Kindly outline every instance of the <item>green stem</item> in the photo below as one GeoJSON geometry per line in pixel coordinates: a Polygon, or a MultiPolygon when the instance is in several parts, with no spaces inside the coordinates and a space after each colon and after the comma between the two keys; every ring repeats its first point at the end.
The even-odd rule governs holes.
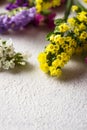
{"type": "Polygon", "coordinates": [[[67,19],[70,13],[71,8],[73,4],[73,0],[67,0],[65,13],[64,16],[64,20],[67,21],[67,19]]]}
{"type": "Polygon", "coordinates": [[[8,0],[8,2],[14,3],[16,1],[14,0],[8,0]]]}
{"type": "Polygon", "coordinates": [[[86,9],[78,0],[75,0],[75,4],[82,10],[87,11],[87,7],[86,9]]]}

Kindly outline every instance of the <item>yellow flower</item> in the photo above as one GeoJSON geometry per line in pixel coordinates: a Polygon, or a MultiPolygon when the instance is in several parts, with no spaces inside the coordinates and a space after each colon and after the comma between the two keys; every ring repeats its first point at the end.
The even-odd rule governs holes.
{"type": "Polygon", "coordinates": [[[62,23],[59,27],[59,31],[64,33],[65,32],[69,30],[70,29],[68,25],[66,24],[68,23],[62,23]]]}
{"type": "Polygon", "coordinates": [[[51,43],[49,44],[48,44],[45,50],[47,51],[45,52],[49,52],[54,53],[55,51],[55,46],[51,43]]]}
{"type": "MultiPolygon", "coordinates": [[[[62,72],[61,70],[64,66],[70,59],[73,54],[81,54],[83,52],[87,52],[87,29],[86,25],[87,21],[87,13],[86,11],[82,11],[78,13],[73,18],[69,18],[68,21],[69,22],[61,23],[59,26],[57,25],[54,32],[50,37],[49,41],[51,41],[51,43],[47,45],[43,53],[40,54],[38,59],[39,59],[40,64],[40,68],[45,72],[50,74],[52,76],[60,76],[62,72]],[[58,34],[57,32],[58,30],[58,34]]],[[[77,11],[78,9],[78,7],[77,6],[73,6],[72,9],[73,11],[77,11]]]]}
{"type": "Polygon", "coordinates": [[[70,58],[71,55],[72,57],[73,53],[74,55],[75,49],[74,47],[70,47],[67,51],[68,56],[69,56],[66,60],[67,62],[70,58]]]}
{"type": "Polygon", "coordinates": [[[49,71],[49,67],[47,63],[42,64],[44,63],[40,64],[40,66],[41,70],[42,70],[46,73],[50,72],[49,71]]]}
{"type": "Polygon", "coordinates": [[[46,61],[46,53],[42,52],[38,55],[38,61],[41,63],[45,63],[46,61]]]}
{"type": "Polygon", "coordinates": [[[53,1],[48,0],[44,1],[45,0],[37,0],[35,1],[36,5],[37,12],[39,12],[49,9],[53,7],[58,6],[62,3],[61,2],[60,0],[51,0],[53,1]]]}
{"type": "Polygon", "coordinates": [[[86,29],[86,25],[83,24],[85,23],[81,23],[81,25],[80,23],[78,27],[79,29],[80,30],[85,30],[86,29]]]}
{"type": "Polygon", "coordinates": [[[65,38],[61,37],[61,35],[57,34],[56,36],[55,34],[54,41],[56,44],[60,45],[64,44],[64,39],[65,38]]]}
{"type": "Polygon", "coordinates": [[[55,46],[55,51],[58,52],[58,51],[60,48],[61,47],[57,44],[53,46],[55,46]]]}
{"type": "Polygon", "coordinates": [[[71,27],[75,25],[76,24],[76,20],[73,18],[68,18],[68,20],[67,20],[71,27]]]}
{"type": "Polygon", "coordinates": [[[62,73],[61,69],[58,68],[57,70],[56,68],[52,66],[48,69],[50,70],[50,74],[51,76],[55,76],[60,77],[62,73]]]}
{"type": "Polygon", "coordinates": [[[76,18],[81,22],[87,22],[87,12],[85,11],[81,11],[81,12],[77,14],[76,18]]]}
{"type": "Polygon", "coordinates": [[[42,3],[44,1],[42,0],[35,0],[37,4],[38,3],[42,3]]]}
{"type": "Polygon", "coordinates": [[[86,3],[87,3],[87,0],[82,0],[86,3]]]}
{"type": "Polygon", "coordinates": [[[57,59],[52,62],[52,66],[56,67],[54,68],[60,67],[64,67],[64,62],[62,60],[58,59],[57,59]]]}
{"type": "Polygon", "coordinates": [[[46,10],[50,8],[51,8],[52,5],[51,2],[43,2],[42,10],[46,10]]]}
{"type": "Polygon", "coordinates": [[[77,42],[73,39],[72,39],[69,44],[71,46],[76,47],[77,46],[77,42]]]}
{"type": "Polygon", "coordinates": [[[68,62],[66,61],[69,61],[70,57],[71,56],[66,53],[64,51],[62,54],[61,52],[61,57],[64,62],[64,64],[68,62]]]}
{"type": "Polygon", "coordinates": [[[80,28],[75,27],[77,28],[74,28],[73,32],[78,36],[79,36],[79,32],[80,34],[79,29],[80,28]]]}
{"type": "Polygon", "coordinates": [[[69,47],[69,45],[68,44],[65,44],[61,45],[61,46],[65,52],[69,47]]]}
{"type": "Polygon", "coordinates": [[[83,31],[80,36],[79,38],[81,39],[79,40],[83,40],[87,39],[87,32],[83,31]]]}
{"type": "Polygon", "coordinates": [[[50,41],[54,42],[54,36],[53,33],[50,37],[50,41]]]}
{"type": "Polygon", "coordinates": [[[72,40],[71,36],[67,36],[66,38],[65,36],[65,41],[68,42],[70,42],[72,40]]]}
{"type": "Polygon", "coordinates": [[[42,5],[38,4],[36,5],[36,9],[38,13],[41,12],[41,6],[42,5]]]}
{"type": "Polygon", "coordinates": [[[74,5],[73,5],[71,10],[74,11],[72,12],[78,11],[78,6],[74,5]]]}
{"type": "Polygon", "coordinates": [[[52,3],[53,7],[58,6],[61,4],[61,0],[53,0],[52,3]]]}

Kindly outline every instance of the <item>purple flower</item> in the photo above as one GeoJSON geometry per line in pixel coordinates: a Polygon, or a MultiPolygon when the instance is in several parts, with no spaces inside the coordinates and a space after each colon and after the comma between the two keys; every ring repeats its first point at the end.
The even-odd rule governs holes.
{"type": "Polygon", "coordinates": [[[52,29],[52,27],[53,29],[55,25],[54,24],[54,19],[56,14],[51,12],[50,14],[46,16],[41,14],[36,14],[35,17],[34,21],[34,25],[38,25],[36,26],[41,25],[47,25],[47,27],[52,29]]]}
{"type": "Polygon", "coordinates": [[[0,16],[0,33],[2,33],[6,31],[7,31],[7,23],[6,25],[4,20],[6,19],[6,15],[4,16],[0,16]]]}
{"type": "Polygon", "coordinates": [[[49,14],[46,21],[49,28],[51,28],[51,29],[55,27],[54,23],[54,19],[56,15],[55,13],[50,13],[52,14],[49,14]]]}
{"type": "Polygon", "coordinates": [[[41,25],[44,23],[45,18],[46,17],[40,14],[36,14],[35,16],[34,23],[36,26],[41,25]]]}
{"type": "Polygon", "coordinates": [[[29,6],[28,0],[16,0],[16,2],[14,3],[9,3],[6,7],[7,10],[11,10],[19,7],[24,7],[29,6]]]}
{"type": "Polygon", "coordinates": [[[87,56],[85,59],[85,63],[87,64],[87,56]]]}
{"type": "Polygon", "coordinates": [[[7,10],[11,10],[17,8],[19,6],[15,4],[9,3],[6,7],[7,10]]]}
{"type": "Polygon", "coordinates": [[[28,3],[28,0],[16,0],[16,3],[19,5],[26,3],[28,3]]]}
{"type": "Polygon", "coordinates": [[[21,30],[20,29],[25,27],[27,25],[33,20],[34,20],[35,14],[36,14],[36,10],[35,7],[33,7],[27,10],[24,10],[19,13],[18,13],[15,15],[11,17],[9,17],[6,15],[0,16],[0,33],[3,33],[10,30],[15,30],[13,31],[17,30],[21,30]]]}
{"type": "Polygon", "coordinates": [[[67,0],[61,0],[61,3],[63,3],[67,0]]]}

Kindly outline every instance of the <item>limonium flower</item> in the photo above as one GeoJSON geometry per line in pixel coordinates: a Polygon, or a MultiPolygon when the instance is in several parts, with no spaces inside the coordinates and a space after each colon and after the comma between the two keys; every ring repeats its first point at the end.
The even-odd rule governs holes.
{"type": "Polygon", "coordinates": [[[63,3],[67,0],[50,0],[52,1],[48,0],[47,1],[45,0],[40,0],[42,1],[38,0],[34,0],[34,2],[36,9],[37,14],[36,14],[34,23],[36,24],[34,25],[47,25],[48,28],[54,28],[55,24],[54,26],[54,20],[56,15],[57,14],[53,12],[52,8],[58,6],[60,6],[62,2],[63,3]]]}
{"type": "Polygon", "coordinates": [[[37,26],[47,25],[47,27],[53,29],[55,27],[54,22],[54,18],[55,20],[56,13],[51,13],[53,12],[50,13],[46,16],[39,13],[35,15],[34,24],[37,26]]]}
{"type": "Polygon", "coordinates": [[[65,0],[35,0],[35,1],[37,12],[42,12],[49,9],[53,7],[56,7],[62,5],[60,4],[65,2],[65,0]]]}
{"type": "Polygon", "coordinates": [[[82,0],[86,3],[87,3],[87,0],[82,0]]]}
{"type": "MultiPolygon", "coordinates": [[[[77,54],[77,55],[81,54],[85,52],[87,52],[87,11],[84,10],[78,6],[74,5],[76,6],[72,6],[72,13],[74,10],[74,15],[73,17],[69,17],[66,22],[64,19],[59,19],[55,21],[56,26],[54,31],[51,33],[47,35],[47,40],[51,42],[45,47],[44,51],[39,54],[38,56],[38,60],[40,64],[40,68],[46,73],[50,74],[52,76],[57,76],[59,77],[62,73],[62,69],[64,66],[70,59],[73,54],[77,54]]],[[[85,60],[87,64],[87,57],[85,60]]]]}
{"type": "Polygon", "coordinates": [[[9,10],[11,10],[15,8],[17,9],[18,7],[27,6],[29,8],[33,6],[35,6],[36,10],[36,13],[34,21],[33,20],[34,25],[47,25],[48,28],[54,28],[54,20],[56,13],[53,13],[52,7],[60,6],[62,2],[63,3],[67,0],[50,0],[52,1],[48,0],[47,1],[45,0],[40,0],[42,1],[38,0],[10,0],[10,2],[7,6],[6,8],[9,10]],[[42,9],[39,9],[40,8],[42,9]]]}
{"type": "Polygon", "coordinates": [[[29,6],[29,4],[28,0],[11,0],[13,1],[9,1],[9,3],[6,7],[7,10],[11,10],[19,7],[24,7],[29,6]]]}
{"type": "Polygon", "coordinates": [[[3,69],[8,70],[9,69],[13,69],[14,67],[19,65],[20,66],[25,66],[26,65],[28,60],[28,56],[25,56],[27,55],[19,52],[15,52],[15,50],[13,46],[13,43],[11,39],[7,41],[5,41],[1,39],[0,40],[0,69],[3,69]]]}
{"type": "Polygon", "coordinates": [[[38,13],[42,12],[49,9],[53,7],[60,6],[62,2],[63,3],[67,0],[10,0],[10,2],[7,6],[6,9],[11,10],[20,6],[30,6],[28,7],[33,6],[35,6],[37,10],[38,13]]]}
{"type": "Polygon", "coordinates": [[[35,7],[32,7],[32,8],[24,10],[21,10],[21,11],[14,14],[14,13],[11,15],[8,14],[0,15],[0,33],[4,33],[8,31],[13,30],[14,31],[23,29],[26,25],[27,25],[34,19],[36,12],[36,11],[35,7]]]}

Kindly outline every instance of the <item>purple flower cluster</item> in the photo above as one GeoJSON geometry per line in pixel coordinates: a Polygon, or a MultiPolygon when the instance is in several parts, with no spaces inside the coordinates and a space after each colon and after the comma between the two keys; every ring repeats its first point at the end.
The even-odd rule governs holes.
{"type": "Polygon", "coordinates": [[[56,13],[52,13],[52,11],[50,14],[46,16],[41,14],[37,14],[35,15],[34,24],[38,26],[39,25],[47,25],[47,27],[53,29],[55,27],[54,23],[54,19],[56,15],[56,13]]]}
{"type": "Polygon", "coordinates": [[[1,15],[0,18],[0,33],[4,33],[10,30],[17,31],[15,30],[19,30],[23,28],[27,25],[32,21],[33,21],[36,13],[36,11],[35,7],[33,7],[27,10],[24,10],[18,13],[17,14],[10,17],[7,15],[1,15]]]}
{"type": "Polygon", "coordinates": [[[7,10],[11,10],[19,7],[25,7],[29,5],[29,4],[28,0],[16,0],[15,3],[9,3],[6,7],[7,10]]]}
{"type": "Polygon", "coordinates": [[[87,56],[85,59],[85,63],[87,64],[87,56]]]}

